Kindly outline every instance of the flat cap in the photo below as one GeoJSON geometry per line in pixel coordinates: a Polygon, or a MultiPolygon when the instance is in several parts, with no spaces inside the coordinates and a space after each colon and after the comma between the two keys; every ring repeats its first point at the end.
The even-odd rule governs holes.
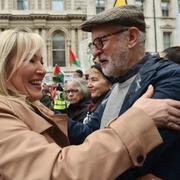
{"type": "Polygon", "coordinates": [[[84,31],[91,32],[93,27],[102,25],[103,24],[108,24],[125,26],[129,27],[133,26],[136,27],[143,32],[145,32],[146,26],[143,13],[140,9],[133,5],[124,5],[126,6],[115,7],[102,12],[96,15],[90,19],[85,21],[81,26],[81,29],[84,31]]]}

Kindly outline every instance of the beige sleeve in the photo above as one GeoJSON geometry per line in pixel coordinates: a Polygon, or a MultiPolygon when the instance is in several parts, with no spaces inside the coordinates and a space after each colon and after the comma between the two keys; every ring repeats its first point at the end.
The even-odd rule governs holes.
{"type": "Polygon", "coordinates": [[[145,112],[138,108],[132,107],[125,113],[115,120],[108,124],[108,127],[110,127],[115,130],[121,139],[123,143],[126,147],[128,151],[132,161],[135,166],[139,166],[142,165],[145,159],[147,153],[149,152],[155,147],[159,144],[162,143],[162,139],[154,123],[151,119],[145,112]]]}
{"type": "Polygon", "coordinates": [[[150,150],[161,142],[161,139],[152,121],[144,112],[137,109],[132,109],[112,123],[105,129],[96,131],[89,136],[82,145],[76,146],[72,146],[61,148],[54,143],[49,144],[43,135],[37,133],[32,131],[22,122],[15,116],[12,114],[8,114],[0,113],[0,152],[1,156],[0,165],[1,170],[9,179],[18,180],[22,179],[27,180],[37,179],[44,180],[57,180],[61,179],[66,180],[70,180],[74,179],[81,180],[92,180],[96,179],[101,180],[106,180],[113,179],[130,167],[136,164],[137,157],[141,154],[144,158],[150,150]]]}

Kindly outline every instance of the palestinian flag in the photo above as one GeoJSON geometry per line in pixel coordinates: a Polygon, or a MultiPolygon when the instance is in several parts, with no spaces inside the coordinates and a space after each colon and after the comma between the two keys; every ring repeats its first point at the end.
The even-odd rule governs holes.
{"type": "Polygon", "coordinates": [[[58,66],[57,63],[54,67],[53,72],[53,77],[52,77],[54,82],[58,83],[56,82],[62,82],[63,84],[64,80],[64,76],[62,72],[61,71],[60,66],[58,66]]]}
{"type": "Polygon", "coordinates": [[[53,70],[53,75],[56,76],[61,72],[60,67],[56,64],[53,70]]]}
{"type": "Polygon", "coordinates": [[[127,4],[127,0],[115,0],[114,7],[116,7],[123,6],[127,4]]]}
{"type": "Polygon", "coordinates": [[[79,67],[80,67],[80,62],[77,58],[75,54],[72,50],[73,49],[69,48],[69,59],[71,66],[73,64],[79,67]]]}

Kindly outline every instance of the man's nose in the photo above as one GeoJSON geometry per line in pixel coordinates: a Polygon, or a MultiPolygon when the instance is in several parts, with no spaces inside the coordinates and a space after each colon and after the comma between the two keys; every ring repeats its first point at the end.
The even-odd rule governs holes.
{"type": "Polygon", "coordinates": [[[95,60],[101,53],[102,55],[102,50],[96,48],[95,47],[92,53],[92,54],[95,60]]]}

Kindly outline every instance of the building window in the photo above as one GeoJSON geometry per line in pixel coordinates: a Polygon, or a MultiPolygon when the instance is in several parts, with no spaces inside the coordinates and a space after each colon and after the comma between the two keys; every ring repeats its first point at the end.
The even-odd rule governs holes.
{"type": "Polygon", "coordinates": [[[180,12],[180,0],[178,0],[178,4],[179,14],[180,12]]]}
{"type": "Polygon", "coordinates": [[[28,0],[17,0],[17,10],[28,10],[28,0]]]}
{"type": "Polygon", "coordinates": [[[52,10],[57,11],[63,11],[65,9],[64,6],[64,0],[52,0],[52,10]]]}
{"type": "Polygon", "coordinates": [[[143,11],[144,7],[143,2],[144,4],[144,0],[135,0],[135,5],[143,11]]]}
{"type": "Polygon", "coordinates": [[[169,0],[162,0],[161,3],[162,16],[166,16],[165,17],[169,16],[169,0]]]}
{"type": "Polygon", "coordinates": [[[57,31],[53,33],[52,40],[52,47],[53,63],[53,67],[56,64],[60,65],[58,66],[63,66],[64,68],[65,64],[65,40],[64,33],[60,31],[57,31]]]}
{"type": "Polygon", "coordinates": [[[163,32],[163,41],[164,49],[169,48],[171,45],[171,40],[172,32],[163,32]]]}
{"type": "Polygon", "coordinates": [[[105,0],[96,0],[96,12],[97,14],[105,10],[105,0]]]}

